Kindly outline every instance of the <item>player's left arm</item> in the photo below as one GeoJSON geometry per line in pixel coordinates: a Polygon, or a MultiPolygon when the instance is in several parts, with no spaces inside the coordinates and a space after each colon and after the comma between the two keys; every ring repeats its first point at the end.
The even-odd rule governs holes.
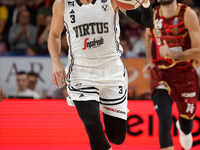
{"type": "Polygon", "coordinates": [[[186,17],[185,24],[188,29],[190,38],[191,40],[192,48],[185,51],[179,52],[171,52],[168,47],[166,41],[164,42],[164,46],[160,47],[161,55],[167,58],[175,59],[188,60],[198,60],[200,57],[200,28],[198,18],[196,14],[192,9],[188,9],[186,12],[185,17],[186,17]]]}
{"type": "Polygon", "coordinates": [[[113,0],[112,3],[114,3],[114,11],[116,7],[118,9],[122,12],[129,17],[142,26],[146,28],[149,28],[153,26],[153,10],[150,4],[150,1],[148,0],[144,0],[144,1],[141,7],[138,8],[133,10],[126,10],[121,8],[116,5],[118,4],[115,4],[113,0]]]}

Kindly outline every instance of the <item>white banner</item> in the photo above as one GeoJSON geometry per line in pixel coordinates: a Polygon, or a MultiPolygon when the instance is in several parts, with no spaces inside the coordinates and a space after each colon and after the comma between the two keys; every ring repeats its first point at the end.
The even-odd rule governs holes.
{"type": "MultiPolygon", "coordinates": [[[[48,94],[50,97],[56,89],[53,85],[52,83],[51,68],[51,62],[50,57],[34,57],[24,56],[26,57],[18,56],[2,56],[4,57],[0,57],[0,84],[2,87],[5,95],[7,96],[11,95],[16,92],[17,88],[16,79],[16,73],[20,71],[30,72],[32,71],[38,74],[39,75],[38,82],[36,88],[36,89],[48,94]]],[[[64,68],[67,64],[67,57],[62,57],[61,60],[64,66],[64,68]]]]}

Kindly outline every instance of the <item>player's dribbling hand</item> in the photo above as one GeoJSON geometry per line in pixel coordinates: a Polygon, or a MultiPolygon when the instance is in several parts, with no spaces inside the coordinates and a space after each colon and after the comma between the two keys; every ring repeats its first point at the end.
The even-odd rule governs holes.
{"type": "Polygon", "coordinates": [[[150,70],[155,66],[151,63],[149,63],[145,65],[143,69],[143,74],[144,76],[148,76],[150,72],[150,70]]]}
{"type": "Polygon", "coordinates": [[[169,46],[168,46],[166,41],[165,40],[163,41],[164,45],[162,45],[159,49],[161,57],[172,59],[173,57],[173,53],[170,51],[169,46]]]}
{"type": "Polygon", "coordinates": [[[55,62],[52,62],[52,79],[54,86],[59,87],[61,88],[63,84],[64,87],[66,84],[65,79],[69,80],[68,79],[67,76],[65,72],[65,70],[61,62],[59,61],[55,62]]]}

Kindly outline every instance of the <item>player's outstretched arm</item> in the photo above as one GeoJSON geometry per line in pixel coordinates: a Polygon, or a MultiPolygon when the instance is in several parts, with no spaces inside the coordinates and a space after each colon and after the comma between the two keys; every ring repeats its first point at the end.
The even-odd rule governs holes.
{"type": "Polygon", "coordinates": [[[186,12],[185,17],[185,24],[188,29],[192,45],[192,48],[182,52],[172,52],[170,51],[168,46],[166,42],[165,40],[164,42],[164,46],[160,47],[160,49],[161,55],[167,58],[175,59],[188,60],[196,60],[200,59],[200,28],[198,18],[196,14],[192,9],[188,9],[186,12]]]}
{"type": "Polygon", "coordinates": [[[149,28],[153,26],[153,11],[149,0],[145,0],[141,7],[138,8],[133,10],[124,10],[120,8],[119,9],[125,14],[136,22],[144,27],[149,28]]]}
{"type": "Polygon", "coordinates": [[[152,40],[150,30],[151,29],[147,28],[145,34],[145,43],[146,57],[146,64],[152,63],[151,62],[151,46],[152,40]]]}
{"type": "Polygon", "coordinates": [[[61,82],[61,80],[63,85],[66,85],[65,78],[67,79],[67,77],[63,66],[60,60],[60,56],[61,46],[61,35],[64,25],[64,11],[65,9],[64,0],[57,0],[54,2],[53,9],[53,13],[51,25],[48,40],[48,48],[50,55],[52,63],[52,78],[53,84],[57,87],[62,87],[61,82]]]}
{"type": "Polygon", "coordinates": [[[146,56],[146,64],[144,68],[143,67],[143,72],[144,74],[148,74],[151,69],[152,69],[153,65],[151,62],[151,43],[152,43],[150,30],[151,29],[147,28],[145,34],[145,42],[146,56]]]}

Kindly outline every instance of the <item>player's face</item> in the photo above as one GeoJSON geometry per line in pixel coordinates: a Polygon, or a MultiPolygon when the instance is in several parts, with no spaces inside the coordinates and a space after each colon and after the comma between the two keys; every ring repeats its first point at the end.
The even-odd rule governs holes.
{"type": "Polygon", "coordinates": [[[172,3],[173,2],[175,1],[173,0],[159,0],[158,3],[159,1],[161,5],[168,5],[172,3]]]}
{"type": "Polygon", "coordinates": [[[17,83],[18,87],[20,90],[24,90],[27,89],[28,83],[27,75],[25,74],[21,74],[23,75],[18,75],[17,78],[17,83]]]}
{"type": "Polygon", "coordinates": [[[19,19],[20,24],[24,25],[28,25],[30,21],[30,15],[28,11],[25,11],[21,13],[19,19]]]}
{"type": "Polygon", "coordinates": [[[34,90],[37,82],[37,77],[33,76],[28,76],[28,88],[32,89],[33,90],[34,90]]]}

